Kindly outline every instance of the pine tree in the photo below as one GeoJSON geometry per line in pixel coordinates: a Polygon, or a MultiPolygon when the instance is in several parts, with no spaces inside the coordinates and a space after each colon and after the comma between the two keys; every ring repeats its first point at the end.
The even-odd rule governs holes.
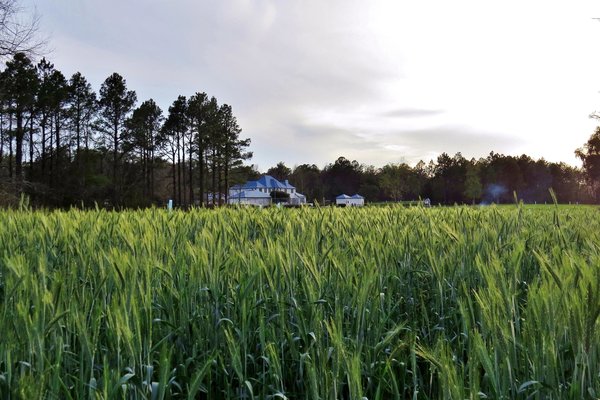
{"type": "Polygon", "coordinates": [[[17,190],[20,191],[23,178],[23,172],[22,168],[23,160],[23,143],[25,135],[27,113],[35,102],[36,94],[39,83],[35,69],[30,59],[24,53],[16,53],[12,60],[6,63],[6,68],[4,72],[4,94],[9,110],[14,116],[16,127],[14,132],[15,146],[15,175],[17,183],[17,190]]]}
{"type": "MultiPolygon", "coordinates": [[[[190,97],[188,104],[188,118],[190,125],[190,131],[193,136],[192,140],[194,144],[193,148],[197,154],[199,183],[200,205],[203,206],[206,200],[205,193],[205,176],[206,164],[205,159],[208,145],[209,133],[211,121],[211,115],[216,114],[216,110],[211,110],[211,105],[216,105],[216,100],[214,103],[210,102],[206,93],[199,93],[199,92],[190,97]]],[[[190,185],[192,185],[191,175],[190,177],[190,185]]]]}
{"type": "Polygon", "coordinates": [[[482,187],[479,168],[477,164],[476,165],[473,159],[467,167],[465,181],[465,187],[464,194],[465,198],[470,199],[473,203],[477,200],[480,199],[483,193],[483,189],[482,187]]]}
{"type": "Polygon", "coordinates": [[[583,147],[576,150],[575,153],[578,158],[582,160],[583,165],[583,169],[593,197],[595,197],[596,201],[600,200],[600,127],[597,127],[594,133],[590,137],[583,147]]]}
{"type": "Polygon", "coordinates": [[[117,73],[112,73],[103,83],[100,89],[99,110],[99,117],[96,125],[99,131],[103,136],[105,141],[106,147],[110,149],[112,153],[112,190],[113,206],[121,203],[119,175],[119,170],[120,154],[125,121],[132,110],[137,100],[136,92],[127,90],[126,82],[124,78],[117,73]]]}
{"type": "Polygon", "coordinates": [[[158,105],[151,99],[144,102],[137,108],[133,112],[131,117],[126,121],[127,133],[125,141],[128,147],[132,149],[137,156],[135,161],[141,162],[143,188],[142,192],[147,201],[148,197],[154,198],[154,153],[156,149],[159,134],[163,120],[162,111],[158,105]]]}
{"type": "Polygon", "coordinates": [[[97,110],[97,101],[96,94],[86,79],[80,72],[73,74],[69,81],[68,112],[70,128],[74,136],[75,148],[75,158],[78,165],[81,166],[81,161],[86,157],[81,157],[82,147],[89,150],[92,131],[91,124],[97,110]]]}
{"type": "Polygon", "coordinates": [[[176,204],[181,205],[185,204],[185,177],[182,177],[182,171],[185,175],[185,169],[182,165],[182,155],[185,163],[185,133],[188,129],[187,116],[187,99],[183,96],[179,96],[168,109],[169,113],[164,125],[164,132],[167,136],[167,141],[172,162],[172,179],[174,199],[176,204]]]}

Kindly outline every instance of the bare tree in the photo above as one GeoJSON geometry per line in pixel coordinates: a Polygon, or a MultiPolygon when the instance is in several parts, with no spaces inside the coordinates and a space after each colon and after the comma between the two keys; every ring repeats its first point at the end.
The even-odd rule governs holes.
{"type": "Polygon", "coordinates": [[[41,53],[45,45],[45,40],[40,39],[37,34],[39,29],[39,24],[40,20],[39,15],[35,12],[29,16],[26,15],[26,10],[20,5],[18,0],[0,0],[0,58],[9,57],[19,52],[34,55],[41,53]]]}

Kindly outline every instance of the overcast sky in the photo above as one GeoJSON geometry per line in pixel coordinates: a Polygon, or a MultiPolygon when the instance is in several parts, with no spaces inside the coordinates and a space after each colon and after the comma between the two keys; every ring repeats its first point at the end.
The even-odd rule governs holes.
{"type": "Polygon", "coordinates": [[[588,139],[597,123],[587,116],[600,108],[600,20],[600,1],[484,1],[257,0],[25,0],[36,7],[42,18],[41,29],[50,39],[51,54],[47,57],[67,76],[80,70],[98,90],[102,81],[114,71],[126,77],[129,88],[137,91],[139,102],[153,97],[165,111],[177,96],[203,91],[232,107],[245,136],[252,139],[253,162],[263,171],[280,160],[291,166],[302,163],[314,163],[321,167],[341,156],[378,167],[390,162],[406,162],[413,165],[420,159],[427,161],[444,152],[452,154],[460,151],[467,157],[485,157],[491,151],[515,155],[523,154],[578,165],[573,152],[588,139]]]}

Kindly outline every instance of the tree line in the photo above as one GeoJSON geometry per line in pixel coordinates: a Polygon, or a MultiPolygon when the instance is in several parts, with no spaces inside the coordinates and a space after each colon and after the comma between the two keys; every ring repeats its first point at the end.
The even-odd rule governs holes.
{"type": "Polygon", "coordinates": [[[404,163],[392,163],[379,168],[341,157],[321,169],[313,164],[304,164],[289,168],[282,161],[266,172],[280,180],[287,179],[310,201],[316,201],[321,204],[333,201],[336,196],[343,193],[350,195],[357,193],[365,197],[368,202],[384,202],[413,201],[428,198],[435,204],[458,204],[505,203],[517,200],[532,203],[553,202],[550,188],[560,203],[589,203],[599,200],[598,192],[587,178],[586,170],[575,168],[564,163],[554,163],[543,160],[535,160],[525,154],[517,157],[491,152],[486,158],[468,159],[458,153],[453,156],[444,153],[428,163],[421,161],[412,167],[404,163]]]}
{"type": "MultiPolygon", "coordinates": [[[[173,199],[176,206],[226,204],[228,189],[232,184],[259,177],[260,173],[244,163],[253,155],[248,150],[250,139],[240,138],[241,130],[230,106],[203,92],[198,92],[189,97],[177,96],[165,114],[152,98],[139,103],[135,91],[129,89],[124,78],[116,72],[105,79],[97,93],[79,71],[68,78],[44,57],[35,65],[27,54],[15,53],[0,73],[0,204],[15,204],[24,193],[33,205],[55,207],[82,206],[143,207],[173,199]]],[[[583,160],[583,168],[533,159],[526,155],[508,156],[492,152],[485,158],[467,159],[458,153],[453,156],[444,153],[427,163],[421,161],[412,167],[404,163],[389,164],[378,168],[341,157],[321,169],[313,164],[302,164],[291,169],[281,162],[265,172],[281,180],[288,179],[310,201],[326,204],[342,193],[363,195],[369,202],[408,201],[428,198],[439,204],[495,202],[512,202],[516,198],[531,203],[552,201],[550,188],[560,202],[594,202],[600,200],[600,127],[586,144],[575,152],[583,160]]]]}
{"type": "Polygon", "coordinates": [[[244,171],[243,162],[252,156],[247,150],[251,140],[240,138],[241,130],[230,105],[218,103],[217,99],[199,91],[190,97],[178,96],[165,114],[152,98],[138,104],[136,92],[128,88],[125,79],[116,72],[106,78],[97,94],[79,71],[68,78],[50,62],[44,58],[36,64],[24,53],[15,53],[0,74],[0,201],[10,203],[24,193],[34,204],[61,207],[99,204],[112,207],[143,206],[164,202],[169,197],[179,206],[203,205],[216,200],[237,176],[239,170],[244,171]]]}
{"type": "MultiPolygon", "coordinates": [[[[0,205],[16,204],[24,193],[33,205],[55,207],[84,206],[143,207],[173,199],[176,206],[226,204],[228,188],[233,184],[256,178],[261,174],[243,161],[251,159],[250,140],[241,138],[241,131],[230,105],[218,103],[217,99],[202,92],[176,98],[165,114],[153,99],[138,104],[136,92],[129,89],[124,78],[116,72],[105,79],[97,93],[79,71],[68,78],[44,57],[35,65],[26,53],[15,53],[0,73],[0,205]]],[[[288,179],[310,201],[326,204],[342,193],[363,195],[369,202],[410,201],[427,198],[438,204],[508,202],[518,199],[531,203],[552,201],[550,188],[560,202],[598,202],[600,198],[600,127],[576,153],[583,162],[582,170],[566,164],[535,160],[526,155],[508,156],[492,152],[485,158],[467,159],[459,153],[452,156],[445,153],[427,163],[421,161],[414,166],[396,162],[378,168],[341,157],[321,168],[313,164],[304,164],[289,168],[282,161],[265,172],[281,180],[288,179]]]]}

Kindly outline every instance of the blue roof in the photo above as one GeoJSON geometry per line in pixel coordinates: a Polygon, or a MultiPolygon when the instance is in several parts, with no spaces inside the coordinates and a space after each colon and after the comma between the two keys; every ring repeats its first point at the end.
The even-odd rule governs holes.
{"type": "Polygon", "coordinates": [[[256,182],[258,182],[263,185],[267,188],[274,189],[292,189],[295,187],[290,185],[287,181],[284,183],[281,182],[269,175],[264,175],[256,182]]]}
{"type": "Polygon", "coordinates": [[[294,189],[296,188],[286,180],[283,183],[279,181],[271,176],[267,175],[262,175],[258,180],[254,181],[248,181],[242,185],[235,185],[230,189],[239,190],[268,189],[294,189]]]}
{"type": "Polygon", "coordinates": [[[285,188],[290,189],[295,189],[295,187],[291,185],[287,179],[281,184],[283,184],[285,188]]]}
{"type": "Polygon", "coordinates": [[[354,195],[350,197],[353,199],[364,199],[364,197],[358,194],[354,194],[354,195]]]}
{"type": "Polygon", "coordinates": [[[336,200],[339,199],[350,199],[351,197],[345,194],[342,194],[338,196],[337,195],[336,200]]]}
{"type": "Polygon", "coordinates": [[[261,189],[266,187],[258,181],[248,181],[241,187],[244,189],[261,189]]]}

